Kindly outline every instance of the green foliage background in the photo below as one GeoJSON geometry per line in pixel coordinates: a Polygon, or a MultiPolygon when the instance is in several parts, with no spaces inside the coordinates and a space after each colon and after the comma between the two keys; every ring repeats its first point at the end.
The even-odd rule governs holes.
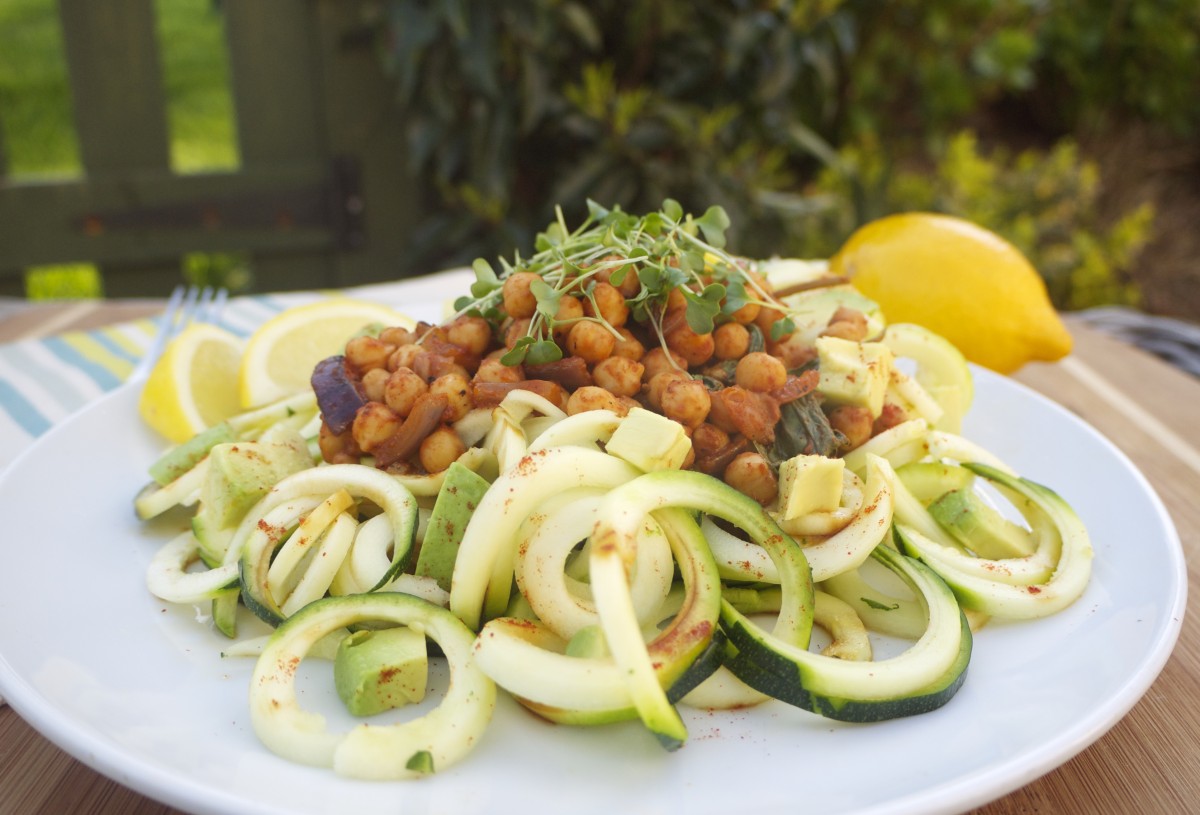
{"type": "Polygon", "coordinates": [[[534,232],[551,220],[557,203],[577,222],[587,199],[646,212],[672,196],[693,212],[720,203],[732,217],[731,245],[746,254],[828,255],[861,223],[892,211],[924,209],[963,215],[1002,233],[1025,251],[1044,274],[1056,303],[1065,308],[1137,300],[1127,272],[1153,223],[1149,206],[1133,206],[1114,221],[1101,222],[1096,200],[1101,186],[1095,163],[1079,153],[1077,137],[1135,118],[1194,137],[1200,124],[1200,4],[1186,0],[1141,0],[1111,5],[1100,0],[813,0],[703,3],[548,0],[384,0],[375,21],[381,56],[409,122],[409,154],[428,197],[410,260],[418,270],[506,254],[531,244],[534,232]]]}

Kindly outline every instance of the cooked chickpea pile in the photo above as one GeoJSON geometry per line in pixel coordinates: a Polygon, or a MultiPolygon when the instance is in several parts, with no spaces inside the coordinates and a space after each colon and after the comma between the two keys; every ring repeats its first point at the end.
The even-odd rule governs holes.
{"type": "MultiPolygon", "coordinates": [[[[794,332],[770,340],[772,325],[785,316],[764,277],[747,273],[767,300],[747,303],[707,333],[697,333],[685,318],[686,300],[678,289],[669,292],[658,323],[665,346],[652,326],[632,320],[630,306],[641,286],[636,274],[627,274],[614,286],[610,269],[596,273],[561,295],[549,333],[562,352],[562,359],[537,365],[507,364],[501,360],[529,330],[539,305],[530,287],[540,276],[531,272],[515,272],[504,279],[500,317],[460,316],[442,325],[419,324],[415,330],[393,327],[348,341],[344,352],[347,369],[359,381],[365,402],[346,431],[336,434],[323,424],[319,444],[326,462],[358,461],[365,454],[375,456],[377,466],[400,473],[440,472],[467,450],[453,425],[474,409],[495,407],[513,388],[532,390],[571,414],[603,408],[623,415],[635,405],[651,409],[681,424],[694,443],[685,466],[713,474],[766,505],[777,495],[776,475],[754,445],[772,442],[783,404],[810,394],[816,386],[815,349],[794,332]]],[[[845,437],[844,452],[905,418],[892,406],[876,419],[863,407],[826,405],[829,425],[845,437]]],[[[867,338],[868,324],[863,313],[840,307],[822,334],[860,342],[867,338]]]]}

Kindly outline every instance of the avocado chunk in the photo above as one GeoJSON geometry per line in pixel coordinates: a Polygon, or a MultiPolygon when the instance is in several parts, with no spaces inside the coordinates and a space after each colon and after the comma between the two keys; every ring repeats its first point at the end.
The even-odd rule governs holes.
{"type": "Polygon", "coordinates": [[[313,466],[313,460],[305,441],[297,431],[274,432],[269,440],[221,443],[212,447],[208,455],[209,465],[200,494],[199,508],[192,522],[193,531],[200,543],[202,556],[211,563],[220,563],[233,530],[250,508],[277,483],[287,476],[313,466]]]}
{"type": "Polygon", "coordinates": [[[937,522],[959,542],[980,557],[991,559],[1020,558],[1032,554],[1036,548],[1036,543],[1029,531],[1005,518],[996,510],[985,502],[979,494],[968,488],[949,491],[929,505],[929,512],[937,522]]]}
{"type": "Polygon", "coordinates": [[[841,338],[822,336],[815,341],[819,362],[820,377],[817,390],[832,402],[866,407],[873,417],[878,417],[882,410],[894,357],[890,349],[878,342],[855,342],[841,338]]]}
{"type": "Polygon", "coordinates": [[[625,416],[605,446],[606,452],[622,459],[647,472],[665,469],[679,470],[691,449],[691,440],[681,425],[666,417],[642,408],[635,407],[625,416]]]}
{"type": "Polygon", "coordinates": [[[601,659],[611,656],[602,628],[598,625],[589,625],[578,630],[567,643],[565,649],[565,655],[575,657],[601,659]]]}
{"type": "Polygon", "coordinates": [[[971,471],[961,466],[934,461],[908,463],[896,469],[896,474],[902,483],[922,505],[927,506],[950,491],[957,490],[971,490],[975,477],[971,471]]]}
{"type": "Polygon", "coordinates": [[[490,484],[484,478],[458,462],[453,462],[447,470],[433,508],[414,571],[415,575],[435,578],[443,590],[449,591],[457,553],[471,517],[490,484]]]}
{"type": "Polygon", "coordinates": [[[404,626],[385,629],[357,631],[342,639],[334,659],[334,676],[336,691],[349,712],[356,716],[369,716],[411,703],[419,702],[425,697],[428,669],[427,641],[422,631],[404,626]]]}
{"type": "Polygon", "coordinates": [[[165,486],[190,470],[203,459],[216,444],[234,442],[237,437],[233,429],[228,422],[222,422],[208,428],[166,452],[149,467],[148,473],[158,485],[165,486]]]}
{"type": "Polygon", "coordinates": [[[838,508],[843,490],[844,459],[815,455],[800,454],[781,463],[779,467],[779,508],[784,520],[791,520],[815,512],[829,512],[838,508]]]}

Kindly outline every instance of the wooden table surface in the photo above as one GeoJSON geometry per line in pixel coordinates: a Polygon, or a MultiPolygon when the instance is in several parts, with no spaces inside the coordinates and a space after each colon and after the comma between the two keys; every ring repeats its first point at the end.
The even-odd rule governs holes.
{"type": "MultiPolygon", "coordinates": [[[[1200,808],[1200,630],[1193,609],[1198,597],[1196,557],[1200,534],[1200,381],[1153,357],[1072,321],[1077,350],[1067,361],[1051,365],[1029,365],[1015,377],[1070,409],[1106,435],[1134,461],[1162,497],[1178,529],[1188,561],[1189,604],[1178,645],[1157,681],[1130,713],[1092,746],[1061,767],[975,812],[990,815],[1029,815],[1033,813],[1086,813],[1097,815],[1136,813],[1191,813],[1200,808]]],[[[154,814],[177,812],[96,773],[40,736],[7,706],[0,709],[0,815],[59,815],[66,812],[100,815],[154,814]]],[[[153,313],[154,304],[127,302],[96,305],[42,306],[23,309],[0,318],[0,342],[82,328],[92,328],[153,313]]]]}

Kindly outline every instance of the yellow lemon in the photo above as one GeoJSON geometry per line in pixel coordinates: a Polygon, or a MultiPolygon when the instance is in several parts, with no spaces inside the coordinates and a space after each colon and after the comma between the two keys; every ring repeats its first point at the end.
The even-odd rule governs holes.
{"type": "Polygon", "coordinates": [[[334,298],[287,309],[260,326],[247,341],[238,377],[238,389],[241,406],[247,408],[259,406],[310,388],[310,378],[314,367],[320,360],[343,352],[346,342],[366,327],[375,324],[412,328],[416,325],[412,319],[380,304],[346,298],[334,298]]]}
{"type": "Polygon", "coordinates": [[[238,337],[213,325],[198,323],[188,327],[169,343],[144,384],[139,399],[139,414],[148,425],[173,442],[181,443],[207,428],[235,414],[240,408],[237,389],[237,378],[242,352],[242,342],[238,337]]]}
{"type": "Polygon", "coordinates": [[[968,221],[950,216],[918,212],[893,215],[868,223],[856,231],[830,261],[830,272],[849,277],[854,286],[881,306],[889,322],[908,322],[920,324],[953,342],[969,360],[1002,373],[1011,373],[1030,361],[1054,361],[1070,353],[1073,341],[1050,301],[1043,279],[1018,249],[998,235],[968,221]]]}

